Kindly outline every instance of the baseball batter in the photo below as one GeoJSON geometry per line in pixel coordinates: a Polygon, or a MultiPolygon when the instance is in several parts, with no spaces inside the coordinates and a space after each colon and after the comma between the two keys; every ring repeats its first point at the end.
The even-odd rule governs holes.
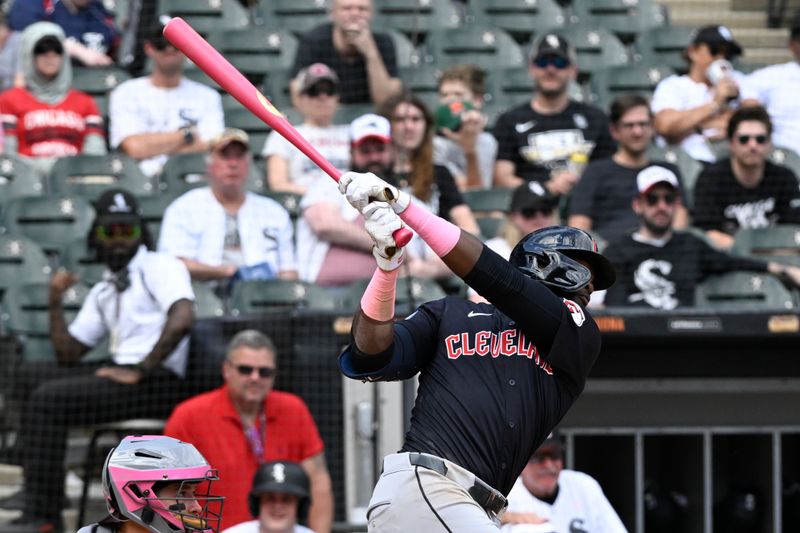
{"type": "Polygon", "coordinates": [[[419,387],[410,427],[400,452],[384,457],[382,474],[375,488],[367,513],[369,532],[497,532],[509,490],[535,450],[578,397],[600,349],[600,331],[585,309],[592,291],[610,287],[616,277],[612,266],[597,250],[596,245],[587,233],[570,227],[548,227],[530,234],[518,242],[508,262],[487,248],[480,241],[414,203],[406,195],[372,174],[346,173],[340,181],[340,189],[365,218],[365,227],[375,242],[373,253],[379,266],[363,296],[353,324],[354,342],[339,357],[340,370],[349,378],[373,381],[408,379],[419,372],[419,387]],[[393,324],[395,287],[403,252],[395,249],[392,233],[408,224],[454,272],[491,303],[476,304],[454,296],[426,303],[404,321],[393,324]],[[392,204],[377,200],[393,198],[392,204]]]}

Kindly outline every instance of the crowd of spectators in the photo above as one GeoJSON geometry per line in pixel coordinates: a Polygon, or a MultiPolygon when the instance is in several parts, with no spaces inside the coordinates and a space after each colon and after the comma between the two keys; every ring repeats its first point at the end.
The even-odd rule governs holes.
{"type": "MultiPolygon", "coordinates": [[[[800,268],[732,255],[737,230],[800,223],[800,186],[793,170],[769,160],[773,147],[800,152],[794,91],[800,87],[797,61],[768,67],[745,76],[730,65],[744,51],[725,26],[701,27],[686,47],[687,73],[664,78],[652,95],[621,95],[605,110],[569,96],[579,73],[575,48],[562,34],[543,33],[532,43],[525,68],[531,79],[531,96],[491,120],[484,110],[488,72],[468,63],[444,69],[437,81],[437,109],[403,86],[393,39],[372,29],[373,8],[371,0],[331,0],[330,21],[302,36],[287,89],[299,118],[297,128],[337,169],[373,172],[411,193],[413,201],[475,235],[482,233],[467,196],[496,189],[510,190],[498,234],[482,234],[492,249],[505,257],[523,234],[548,225],[566,223],[592,232],[608,243],[607,254],[618,270],[618,284],[591,302],[596,306],[645,306],[665,310],[692,305],[695,287],[707,276],[732,270],[769,272],[791,285],[800,285],[800,268]],[[657,146],[682,151],[703,164],[699,176],[684,176],[675,164],[659,159],[657,146]],[[352,120],[336,120],[344,105],[372,107],[352,120]]],[[[155,184],[172,156],[195,153],[206,156],[205,184],[176,195],[164,212],[158,239],[150,239],[133,196],[121,189],[100,197],[89,243],[110,272],[92,291],[73,324],[67,325],[60,310],[61,295],[78,279],[68,271],[55,274],[50,284],[51,334],[60,363],[73,362],[107,336],[116,371],[84,367],[83,372],[29,369],[17,395],[25,414],[20,438],[26,447],[26,479],[23,522],[0,526],[0,533],[37,531],[58,533],[63,494],[50,495],[61,481],[64,441],[67,426],[163,412],[133,409],[134,400],[183,377],[185,337],[192,320],[185,307],[194,298],[190,281],[208,284],[224,298],[238,280],[297,279],[327,287],[343,287],[368,277],[374,269],[371,241],[358,214],[321,170],[274,131],[261,146],[236,124],[226,124],[223,100],[215,89],[187,78],[185,56],[163,37],[161,23],[144,31],[143,50],[149,64],[147,72],[110,90],[106,119],[90,95],[71,88],[73,69],[111,66],[120,46],[121,32],[100,0],[13,1],[0,19],[0,105],[3,153],[29,161],[45,179],[56,158],[117,152],[131,157],[155,184]],[[252,172],[263,174],[268,191],[297,196],[299,212],[291,214],[273,198],[247,190],[252,172]],[[102,410],[86,411],[102,395],[119,398],[119,384],[139,385],[125,390],[131,401],[107,402],[102,410]],[[128,324],[147,323],[147,335],[124,329],[121,314],[131,313],[128,324]],[[105,292],[117,294],[115,311],[111,311],[105,292]]],[[[167,433],[192,441],[223,475],[220,486],[236,494],[225,526],[253,519],[246,506],[250,480],[263,460],[298,462],[311,484],[291,505],[311,496],[310,525],[318,532],[330,531],[333,502],[322,442],[302,399],[272,391],[276,351],[270,340],[251,332],[231,342],[223,368],[225,386],[180,405],[167,424],[167,433]],[[301,417],[302,443],[283,443],[292,454],[278,452],[279,439],[263,441],[265,427],[292,426],[301,417]],[[201,417],[219,424],[221,431],[193,435],[190,420],[201,417]],[[220,453],[231,427],[237,430],[240,452],[220,453]],[[280,420],[278,401],[288,404],[293,420],[280,420]],[[236,483],[223,470],[243,473],[236,483]]],[[[415,238],[410,244],[404,275],[441,280],[450,272],[425,244],[415,238]]],[[[800,17],[793,24],[788,47],[800,58],[800,17]]],[[[518,488],[536,494],[522,478],[518,488]]]]}

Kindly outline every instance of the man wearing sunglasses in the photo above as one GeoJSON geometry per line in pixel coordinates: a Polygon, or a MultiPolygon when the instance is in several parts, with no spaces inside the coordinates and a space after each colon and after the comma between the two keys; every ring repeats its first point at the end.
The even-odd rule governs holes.
{"type": "Polygon", "coordinates": [[[654,166],[641,171],[637,177],[638,195],[632,200],[632,208],[641,221],[638,229],[608,246],[604,253],[618,271],[617,283],[606,292],[605,306],[636,306],[667,310],[693,305],[695,287],[705,276],[733,271],[748,271],[767,272],[781,276],[793,285],[800,285],[800,268],[735,256],[716,250],[705,241],[693,234],[673,231],[673,221],[680,202],[679,183],[674,173],[664,167],[654,166]]]}
{"type": "Polygon", "coordinates": [[[59,269],[51,279],[49,293],[49,313],[50,335],[56,354],[58,366],[48,361],[23,365],[15,375],[16,386],[36,385],[22,408],[20,432],[25,476],[23,515],[15,522],[0,527],[2,533],[58,533],[62,530],[61,511],[64,504],[64,462],[69,428],[132,418],[164,418],[181,398],[189,346],[189,330],[193,322],[193,293],[188,272],[183,264],[173,257],[149,251],[152,243],[139,213],[135,198],[128,191],[113,189],[102,194],[95,205],[97,215],[88,235],[89,247],[107,267],[103,280],[93,285],[76,317],[67,326],[62,305],[63,294],[79,281],[76,274],[59,269]],[[84,355],[104,340],[108,340],[108,359],[100,367],[95,363],[80,361],[84,355]]]}
{"type": "Polygon", "coordinates": [[[728,249],[733,245],[735,232],[740,228],[761,228],[779,224],[800,224],[800,194],[797,176],[789,169],[771,162],[766,158],[772,149],[772,123],[766,110],[760,106],[748,106],[738,110],[731,116],[726,134],[730,144],[730,156],[704,169],[698,177],[694,194],[694,224],[705,231],[717,248],[728,249]]]}
{"type": "Polygon", "coordinates": [[[628,533],[626,529],[596,480],[587,474],[572,470],[564,469],[564,450],[559,434],[554,431],[533,454],[508,495],[509,508],[502,518],[505,533],[564,533],[569,532],[628,533]]]}
{"type": "Polygon", "coordinates": [[[578,71],[574,47],[561,35],[545,34],[534,43],[530,57],[529,73],[535,84],[535,94],[531,100],[511,109],[499,117],[492,133],[499,143],[494,172],[494,186],[512,188],[531,180],[543,183],[551,195],[567,195],[576,184],[586,160],[610,157],[614,153],[615,144],[609,133],[608,122],[603,112],[597,108],[572,100],[569,94],[569,85],[576,79],[578,71]]]}
{"type": "Polygon", "coordinates": [[[193,444],[218,471],[220,480],[215,483],[215,491],[226,497],[221,530],[253,519],[248,504],[251,482],[260,464],[271,461],[292,461],[300,464],[311,480],[311,506],[308,525],[317,533],[330,533],[333,515],[333,501],[330,476],[325,462],[324,446],[315,423],[304,401],[295,395],[273,389],[277,368],[277,348],[269,337],[255,330],[242,330],[230,340],[222,370],[224,385],[217,389],[191,398],[178,405],[170,416],[164,430],[165,434],[193,444]]]}
{"type": "Polygon", "coordinates": [[[184,77],[183,73],[186,57],[167,41],[162,32],[163,26],[157,23],[144,43],[144,51],[152,63],[152,71],[149,75],[126,81],[110,92],[109,109],[110,143],[112,147],[140,161],[140,167],[145,174],[152,176],[159,172],[170,155],[182,153],[206,152],[209,147],[209,141],[221,133],[224,127],[223,112],[220,95],[209,87],[184,77]]]}

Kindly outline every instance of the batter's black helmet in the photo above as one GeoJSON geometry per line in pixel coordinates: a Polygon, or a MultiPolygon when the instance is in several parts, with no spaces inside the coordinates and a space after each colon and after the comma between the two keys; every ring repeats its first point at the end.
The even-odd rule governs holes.
{"type": "Polygon", "coordinates": [[[597,245],[593,238],[585,231],[567,226],[552,226],[534,231],[522,239],[511,252],[510,263],[537,280],[553,288],[566,292],[576,292],[587,285],[593,279],[594,290],[602,290],[612,286],[616,279],[616,273],[610,262],[597,251],[597,245]],[[591,272],[577,260],[587,261],[591,268],[591,272]]]}
{"type": "Polygon", "coordinates": [[[255,519],[259,516],[260,496],[267,493],[290,494],[299,497],[298,514],[298,522],[305,522],[310,505],[310,484],[309,479],[302,467],[297,463],[286,461],[275,461],[262,464],[255,473],[249,498],[249,510],[255,519]]]}

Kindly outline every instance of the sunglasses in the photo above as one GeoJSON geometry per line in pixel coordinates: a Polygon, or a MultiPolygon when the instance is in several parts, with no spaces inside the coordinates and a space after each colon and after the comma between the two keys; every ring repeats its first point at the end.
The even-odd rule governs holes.
{"type": "Polygon", "coordinates": [[[667,193],[661,194],[649,193],[644,195],[644,199],[648,206],[653,206],[657,205],[659,201],[663,201],[667,205],[672,205],[676,202],[677,198],[677,193],[667,193]]]}
{"type": "Polygon", "coordinates": [[[548,459],[552,461],[556,461],[563,460],[563,453],[559,450],[554,450],[550,451],[546,451],[538,452],[530,458],[529,462],[535,464],[540,464],[544,462],[548,459]]]}
{"type": "Polygon", "coordinates": [[[170,42],[163,38],[153,39],[155,40],[150,41],[151,46],[158,51],[163,51],[170,47],[175,48],[170,42]]]}
{"type": "Polygon", "coordinates": [[[549,216],[553,213],[553,209],[548,207],[535,207],[531,208],[524,208],[519,211],[521,215],[526,218],[533,218],[540,214],[545,216],[549,216]]]}
{"type": "Polygon", "coordinates": [[[383,143],[372,142],[368,143],[359,144],[355,149],[358,153],[365,156],[375,154],[381,154],[385,153],[387,149],[387,145],[383,143]]]}
{"type": "Polygon", "coordinates": [[[750,140],[754,139],[758,145],[762,145],[766,143],[768,139],[768,136],[764,134],[752,135],[748,135],[738,135],[736,138],[738,143],[744,145],[749,144],[750,140]]]}
{"type": "Polygon", "coordinates": [[[304,93],[310,97],[317,97],[321,95],[329,96],[333,96],[337,94],[336,88],[333,84],[327,83],[320,83],[312,86],[304,93]]]}
{"type": "Polygon", "coordinates": [[[142,230],[140,226],[131,224],[111,224],[109,225],[101,225],[96,227],[96,236],[99,241],[107,242],[114,241],[129,241],[139,239],[142,234],[142,230]]]}
{"type": "Polygon", "coordinates": [[[249,365],[236,365],[235,368],[240,375],[245,376],[251,376],[255,370],[258,372],[258,377],[264,379],[274,377],[276,373],[276,367],[257,367],[249,365]]]}
{"type": "Polygon", "coordinates": [[[559,56],[545,56],[537,58],[533,62],[533,64],[540,69],[544,69],[551,65],[558,69],[564,69],[570,66],[571,62],[567,59],[559,56]]]}

